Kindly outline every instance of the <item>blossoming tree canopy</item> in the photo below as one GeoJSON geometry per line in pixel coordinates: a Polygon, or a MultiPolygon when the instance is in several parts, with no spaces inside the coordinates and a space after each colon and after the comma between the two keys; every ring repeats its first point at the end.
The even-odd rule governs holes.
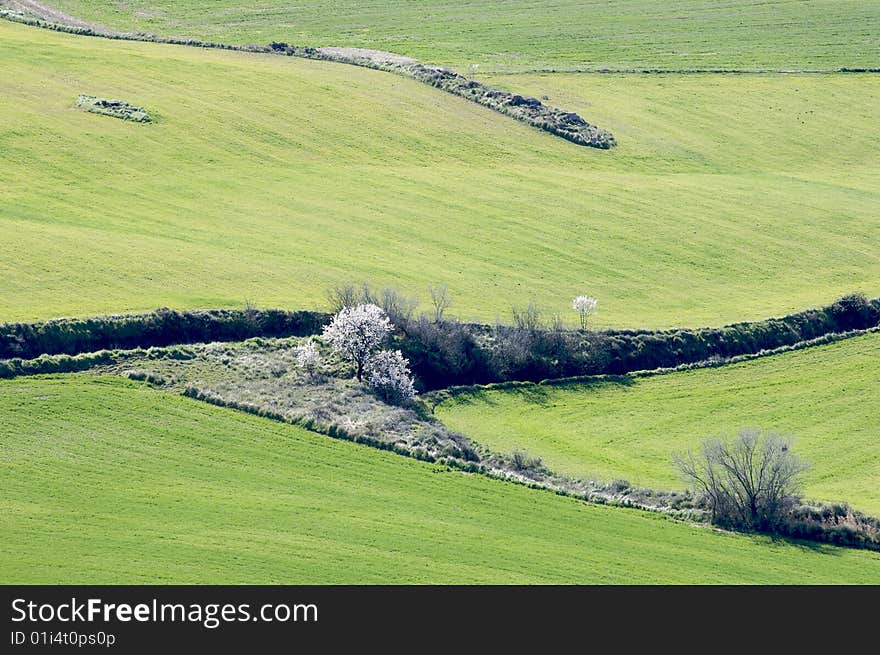
{"type": "Polygon", "coordinates": [[[363,304],[353,307],[343,308],[323,330],[323,336],[337,353],[352,362],[356,368],[357,379],[362,380],[365,365],[371,354],[383,344],[391,330],[391,322],[383,310],[375,304],[363,304]]]}
{"type": "Polygon", "coordinates": [[[593,297],[583,296],[577,296],[573,301],[573,308],[579,315],[582,329],[586,329],[589,316],[594,313],[598,303],[593,297]]]}

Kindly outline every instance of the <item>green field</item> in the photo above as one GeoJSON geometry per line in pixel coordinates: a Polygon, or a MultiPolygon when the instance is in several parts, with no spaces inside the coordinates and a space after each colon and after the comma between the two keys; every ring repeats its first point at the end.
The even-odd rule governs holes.
{"type": "Polygon", "coordinates": [[[880,65],[880,4],[874,0],[675,0],[556,0],[547,3],[534,0],[456,0],[439,3],[434,0],[372,0],[354,3],[268,0],[249,4],[234,0],[53,0],[48,4],[112,28],[240,43],[266,43],[277,39],[305,45],[348,45],[381,49],[414,56],[427,62],[464,66],[473,63],[490,70],[527,70],[580,67],[601,68],[830,68],[880,65]]]}
{"type": "MultiPolygon", "coordinates": [[[[178,308],[262,306],[325,309],[330,287],[364,281],[424,297],[427,285],[447,285],[454,299],[449,313],[467,321],[510,321],[510,307],[531,302],[576,324],[571,298],[584,293],[599,299],[594,328],[718,325],[787,314],[854,292],[880,297],[880,75],[848,73],[678,74],[575,73],[603,68],[830,70],[842,67],[880,67],[880,0],[573,0],[297,2],[50,0],[49,5],[109,28],[236,43],[362,46],[460,68],[479,63],[477,79],[574,112],[615,134],[619,145],[607,152],[581,147],[400,75],[322,61],[71,35],[0,21],[0,322],[178,308]],[[76,109],[80,94],[122,100],[145,108],[156,120],[141,125],[76,109]]],[[[73,374],[0,380],[0,584],[268,583],[880,583],[880,554],[714,530],[646,512],[591,504],[342,441],[120,378],[73,374]]],[[[807,499],[841,501],[880,516],[880,334],[874,334],[728,366],[658,376],[487,390],[457,396],[436,408],[439,419],[499,454],[522,448],[558,473],[662,489],[682,489],[670,454],[709,437],[757,426],[796,436],[795,450],[813,465],[804,482],[807,499]]],[[[290,392],[300,378],[249,351],[235,359],[223,348],[203,362],[174,359],[167,380],[198,387],[177,368],[228,382],[223,395],[278,410],[286,403],[334,419],[396,421],[383,404],[372,418],[341,391],[355,384],[337,381],[290,392]]]]}
{"type": "Polygon", "coordinates": [[[448,470],[370,448],[334,440],[284,424],[219,408],[119,379],[66,376],[0,382],[0,482],[3,510],[0,520],[0,583],[527,583],[688,583],[880,583],[880,554],[721,533],[632,510],[594,506],[523,487],[448,470]]]}
{"type": "Polygon", "coordinates": [[[825,303],[852,290],[880,294],[880,254],[874,246],[880,194],[880,77],[860,75],[804,76],[614,76],[504,77],[513,88],[542,88],[556,101],[615,131],[621,146],[609,152],[576,146],[455,97],[398,76],[338,64],[64,35],[0,21],[0,169],[4,173],[0,189],[0,322],[173,307],[241,306],[247,298],[263,306],[322,307],[327,287],[364,279],[423,295],[427,284],[448,284],[454,296],[452,312],[467,320],[507,319],[510,306],[535,300],[547,310],[570,314],[570,298],[584,292],[600,298],[597,325],[636,326],[711,325],[770,316],[825,303]],[[72,106],[80,93],[125,100],[158,114],[155,124],[135,124],[79,111],[72,106]]]}
{"type": "Polygon", "coordinates": [[[743,428],[773,429],[796,437],[794,449],[813,466],[804,486],[807,497],[827,501],[847,501],[860,510],[880,515],[880,347],[880,333],[728,366],[612,382],[558,386],[531,386],[520,389],[486,391],[460,396],[437,407],[436,413],[447,425],[500,452],[521,448],[542,457],[549,468],[572,475],[610,480],[618,477],[648,487],[672,489],[683,486],[671,463],[671,452],[698,445],[703,438],[733,433],[743,428]]]}

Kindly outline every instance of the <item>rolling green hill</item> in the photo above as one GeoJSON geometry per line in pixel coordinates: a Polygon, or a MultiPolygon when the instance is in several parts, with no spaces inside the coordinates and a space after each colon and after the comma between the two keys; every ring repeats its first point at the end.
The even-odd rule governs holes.
{"type": "Polygon", "coordinates": [[[703,438],[732,433],[743,428],[773,429],[796,437],[794,449],[813,466],[804,486],[807,497],[827,501],[848,501],[858,509],[880,515],[880,366],[880,334],[873,334],[733,365],[615,382],[526,387],[519,389],[486,391],[460,396],[437,407],[436,413],[447,425],[496,450],[507,453],[518,447],[542,457],[549,468],[572,475],[602,479],[625,478],[638,485],[670,489],[683,486],[671,463],[671,452],[697,446],[703,438]]]}
{"type": "Polygon", "coordinates": [[[722,3],[711,0],[556,0],[547,3],[534,0],[406,0],[372,0],[354,3],[331,3],[309,0],[292,3],[275,0],[248,3],[232,0],[51,0],[48,4],[112,28],[241,43],[266,43],[276,39],[307,45],[349,45],[387,50],[414,56],[428,62],[464,66],[474,63],[491,70],[532,70],[540,68],[602,67],[719,68],[830,68],[880,65],[880,4],[873,0],[733,0],[722,3]]]}
{"type": "Polygon", "coordinates": [[[632,510],[596,506],[334,440],[284,424],[223,409],[119,379],[70,376],[0,381],[0,487],[4,512],[0,513],[0,583],[527,583],[687,583],[880,583],[880,554],[721,533],[632,510]]]}
{"type": "MultiPolygon", "coordinates": [[[[71,36],[0,21],[0,168],[4,172],[0,193],[0,321],[183,307],[262,305],[321,306],[330,285],[368,280],[423,295],[427,284],[448,284],[454,296],[453,312],[466,320],[507,318],[510,306],[535,300],[547,310],[568,314],[571,297],[586,292],[600,299],[598,325],[634,326],[711,325],[770,316],[825,303],[850,290],[880,293],[880,255],[874,247],[880,198],[880,78],[873,76],[571,76],[544,85],[552,100],[612,129],[621,145],[608,153],[582,148],[421,84],[395,75],[324,62],[71,36]],[[147,108],[159,120],[139,125],[76,110],[78,94],[118,99],[147,108]]],[[[512,87],[546,83],[540,78],[509,78],[512,87]]]]}

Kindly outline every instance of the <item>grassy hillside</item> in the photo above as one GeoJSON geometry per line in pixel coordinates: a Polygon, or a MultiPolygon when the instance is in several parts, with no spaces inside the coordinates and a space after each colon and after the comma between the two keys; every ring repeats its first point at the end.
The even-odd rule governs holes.
{"type": "Polygon", "coordinates": [[[0,517],[0,583],[286,583],[521,582],[880,583],[880,554],[792,544],[687,526],[637,511],[587,505],[546,493],[461,473],[310,433],[287,425],[218,408],[121,380],[72,376],[60,378],[32,378],[0,383],[0,486],[4,511],[0,517]]]}
{"type": "Polygon", "coordinates": [[[649,487],[680,488],[682,484],[671,465],[671,452],[698,445],[701,439],[756,426],[796,436],[795,450],[812,464],[805,490],[808,497],[829,501],[847,500],[859,509],[880,515],[880,365],[880,334],[871,335],[715,369],[704,369],[614,383],[577,384],[560,387],[535,386],[516,390],[483,392],[459,397],[436,408],[444,423],[495,449],[508,452],[518,447],[541,456],[551,468],[574,475],[604,479],[623,478],[649,487]]]}
{"type": "Polygon", "coordinates": [[[313,45],[351,45],[401,52],[431,62],[464,66],[475,62],[485,69],[532,70],[539,68],[594,67],[732,68],[741,67],[803,68],[880,65],[880,5],[874,0],[735,0],[724,2],[709,0],[556,0],[550,3],[533,0],[445,0],[373,0],[355,3],[332,3],[304,0],[294,3],[272,0],[250,3],[231,0],[165,0],[50,0],[48,4],[111,27],[232,42],[266,43],[273,39],[313,45]]]}
{"type": "Polygon", "coordinates": [[[241,306],[247,297],[261,305],[320,306],[331,285],[366,279],[424,295],[427,284],[448,284],[454,295],[453,312],[466,319],[492,320],[531,300],[568,316],[571,297],[585,292],[600,298],[599,324],[634,326],[710,325],[769,316],[827,302],[853,289],[880,294],[880,254],[875,247],[880,186],[880,76],[585,76],[509,79],[518,88],[541,84],[554,101],[613,129],[622,145],[607,153],[577,146],[411,80],[339,64],[69,36],[0,21],[0,171],[0,233],[0,321],[176,307],[241,306]],[[155,124],[128,123],[74,109],[78,94],[119,98],[157,114],[155,124]]]}

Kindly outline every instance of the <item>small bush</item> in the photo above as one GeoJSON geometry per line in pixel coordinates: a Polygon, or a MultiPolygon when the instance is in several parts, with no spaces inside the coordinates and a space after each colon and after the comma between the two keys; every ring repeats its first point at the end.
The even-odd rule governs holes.
{"type": "Polygon", "coordinates": [[[618,479],[610,483],[609,488],[612,492],[617,493],[621,493],[630,489],[631,489],[631,485],[628,480],[618,479]]]}
{"type": "Polygon", "coordinates": [[[539,471],[542,467],[542,459],[539,457],[530,455],[526,452],[519,449],[515,449],[512,454],[512,462],[514,467],[520,471],[539,471]]]}
{"type": "Polygon", "coordinates": [[[403,404],[415,398],[416,394],[413,377],[410,372],[408,362],[399,350],[382,351],[370,357],[368,383],[383,400],[392,404],[403,404]]]}
{"type": "Polygon", "coordinates": [[[297,366],[308,378],[313,380],[319,377],[321,373],[323,365],[323,360],[317,346],[314,341],[309,341],[302,345],[298,346],[294,349],[297,366]]]}

